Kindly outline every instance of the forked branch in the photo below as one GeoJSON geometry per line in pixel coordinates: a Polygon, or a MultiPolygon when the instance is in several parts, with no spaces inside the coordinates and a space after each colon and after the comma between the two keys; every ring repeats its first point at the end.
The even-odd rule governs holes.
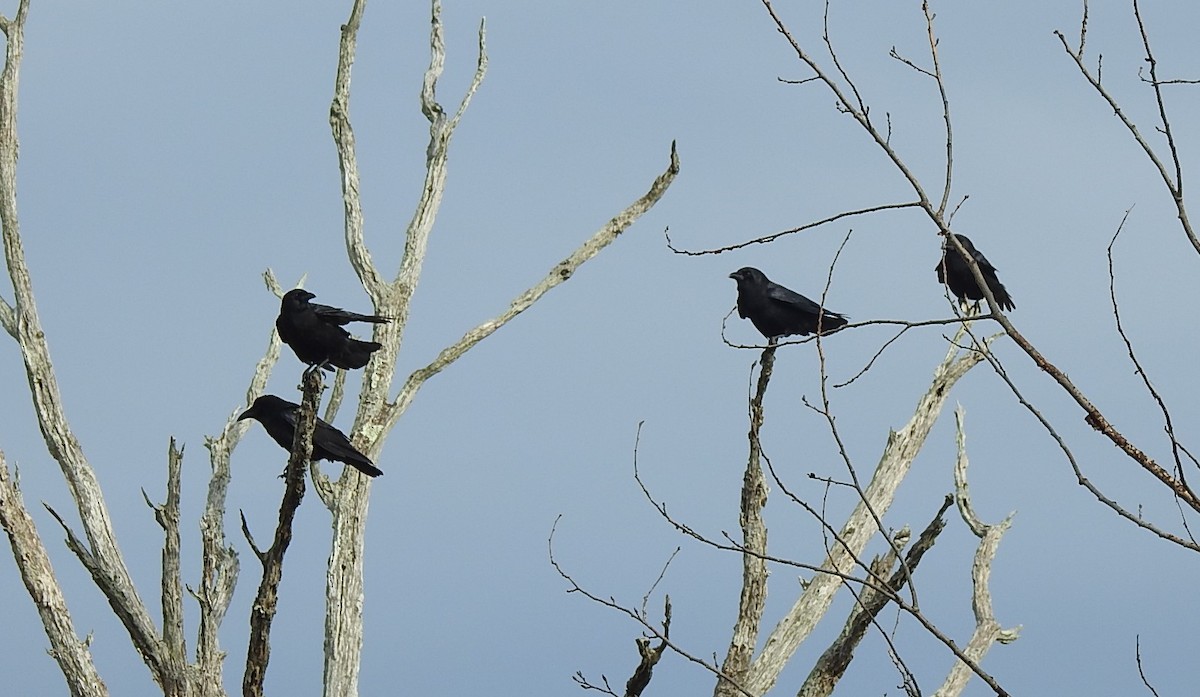
{"type": "MultiPolygon", "coordinates": [[[[1011,514],[998,524],[985,524],[977,516],[971,504],[966,475],[968,464],[966,452],[964,427],[965,411],[960,405],[955,411],[958,453],[954,470],[956,496],[959,512],[967,526],[980,540],[972,566],[972,603],[977,627],[962,653],[977,667],[995,641],[1006,644],[1018,640],[1020,628],[1002,629],[995,617],[990,589],[991,567],[1003,535],[1009,528],[1015,514],[1011,514]]],[[[942,687],[935,693],[937,697],[956,697],[961,694],[974,669],[961,659],[952,669],[942,687]]]]}
{"type": "Polygon", "coordinates": [[[1102,83],[1099,68],[1094,72],[1084,63],[1084,47],[1088,17],[1088,2],[1085,0],[1078,48],[1072,48],[1061,31],[1054,31],[1065,52],[1073,60],[1082,76],[1108,105],[1156,169],[1175,204],[1182,229],[1196,252],[1200,255],[1200,241],[1190,223],[1183,194],[1183,169],[1176,141],[1166,107],[1162,89],[1164,84],[1157,76],[1157,64],[1145,24],[1140,11],[1138,0],[1133,0],[1133,11],[1138,26],[1151,76],[1149,83],[1154,93],[1159,119],[1157,130],[1165,137],[1170,155],[1170,165],[1162,159],[1112,94],[1102,83]]]}

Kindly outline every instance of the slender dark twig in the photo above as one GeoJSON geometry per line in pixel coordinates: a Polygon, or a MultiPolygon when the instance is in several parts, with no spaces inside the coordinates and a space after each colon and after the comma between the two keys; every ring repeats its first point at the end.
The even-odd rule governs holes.
{"type": "Polygon", "coordinates": [[[1139,676],[1145,686],[1154,697],[1159,697],[1159,694],[1149,681],[1145,673],[1142,661],[1142,655],[1140,649],[1140,636],[1135,636],[1135,650],[1136,660],[1139,676]]]}
{"type": "Polygon", "coordinates": [[[553,541],[557,526],[562,516],[556,518],[547,541],[549,560],[556,572],[571,585],[567,592],[580,594],[592,601],[626,615],[643,626],[653,639],[657,639],[681,657],[704,668],[721,679],[726,681],[746,697],[756,697],[735,683],[731,677],[723,673],[715,663],[710,663],[687,652],[670,640],[668,636],[636,612],[619,604],[612,598],[603,598],[588,591],[563,569],[554,556],[553,541]]]}
{"type": "Polygon", "coordinates": [[[754,239],[722,247],[702,250],[688,250],[674,246],[669,234],[669,229],[664,229],[664,236],[667,248],[674,253],[687,256],[699,256],[720,254],[758,244],[765,244],[785,236],[822,226],[844,218],[868,214],[886,210],[920,207],[920,202],[907,202],[905,203],[879,205],[840,213],[823,219],[754,239]]]}
{"type": "Polygon", "coordinates": [[[1165,431],[1170,441],[1173,458],[1176,466],[1176,475],[1183,486],[1188,486],[1185,479],[1181,458],[1181,449],[1175,431],[1170,412],[1163,398],[1152,382],[1146,369],[1137,356],[1132,342],[1124,328],[1115,289],[1115,276],[1113,254],[1113,249],[1117,240],[1124,228],[1132,208],[1125,212],[1106,249],[1108,268],[1110,302],[1117,332],[1125,346],[1128,357],[1135,368],[1135,372],[1141,379],[1147,391],[1155,401],[1163,417],[1165,431]]]}

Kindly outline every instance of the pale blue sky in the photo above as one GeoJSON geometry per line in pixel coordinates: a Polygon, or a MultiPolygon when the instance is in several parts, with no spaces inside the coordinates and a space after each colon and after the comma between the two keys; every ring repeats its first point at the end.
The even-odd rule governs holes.
{"type": "MultiPolygon", "coordinates": [[[[682,258],[665,249],[662,230],[687,249],[726,245],[862,206],[909,200],[903,180],[821,87],[777,82],[808,76],[758,3],[446,1],[447,70],[438,95],[454,106],[473,71],[478,20],[487,16],[490,71],[451,146],[449,182],[400,359],[403,375],[507,303],[650,185],[677,139],[683,170],[663,201],[594,262],[425,387],[378,459],[387,474],[373,485],[366,565],[366,637],[360,692],[571,694],[575,670],[622,685],[636,661],[633,623],[571,594],[546,561],[546,536],[558,514],[557,559],[593,592],[637,605],[676,545],[684,546],[659,588],[675,601],[674,639],[699,656],[723,653],[736,608],[741,560],[681,540],[646,503],[631,476],[635,425],[645,419],[639,460],[645,480],[678,518],[713,536],[736,531],[749,370],[758,353],[723,345],[720,322],[735,300],[729,271],[752,264],[794,290],[817,297],[837,243],[854,226],[827,301],[854,319],[944,317],[948,309],[932,274],[940,243],[930,222],[912,211],[862,218],[721,256],[682,258]]],[[[278,308],[259,278],[271,266],[286,285],[305,274],[320,303],[368,309],[343,252],[340,189],[327,117],[340,27],[349,3],[33,4],[21,83],[19,201],[25,247],[69,417],[100,478],[144,600],[155,606],[161,535],[139,491],[161,500],[168,436],[185,443],[185,580],[196,581],[196,530],[208,465],[203,443],[241,403],[278,308]]],[[[1062,51],[1052,29],[1077,39],[1080,2],[936,3],[941,54],[955,120],[956,197],[971,195],[954,222],[992,259],[1017,303],[1014,324],[1075,379],[1127,435],[1165,463],[1161,423],[1124,356],[1108,312],[1104,248],[1126,209],[1137,204],[1118,248],[1118,292],[1138,349],[1184,431],[1197,420],[1191,315],[1196,263],[1157,175],[1062,51]]],[[[1198,559],[1123,523],[1079,487],[1057,448],[993,373],[981,366],[959,384],[953,399],[966,406],[975,507],[989,523],[1019,511],[992,570],[1000,623],[1025,626],[1020,641],[991,651],[984,665],[1012,693],[1140,694],[1133,642],[1140,635],[1146,671],[1161,694],[1189,694],[1199,612],[1190,600],[1198,559]]],[[[416,100],[429,49],[425,3],[374,3],[366,8],[350,106],[358,141],[367,239],[380,267],[393,274],[423,173],[427,129],[416,100]]],[[[894,144],[932,192],[939,189],[944,142],[934,84],[886,56],[891,47],[926,65],[923,16],[912,2],[833,2],[832,36],[878,120],[891,113],[894,144]]],[[[146,669],[39,502],[71,512],[69,497],[36,429],[15,344],[0,341],[0,378],[9,396],[0,407],[0,450],[20,467],[25,497],[50,548],[80,632],[93,632],[96,662],[113,695],[156,694],[146,669]]],[[[268,693],[317,693],[329,516],[313,497],[304,504],[286,564],[268,693]]],[[[945,349],[941,330],[924,329],[894,345],[866,377],[832,398],[852,457],[868,477],[890,429],[902,426],[945,349]]],[[[1159,487],[1083,423],[1083,415],[1009,341],[995,348],[1020,387],[1058,426],[1092,479],[1125,504],[1177,531],[1177,509],[1159,487]]],[[[796,490],[820,497],[806,473],[845,477],[822,420],[800,403],[818,392],[813,346],[781,350],[769,397],[765,448],[796,490]]],[[[262,539],[276,517],[283,453],[256,426],[234,456],[228,535],[242,555],[243,574],[223,631],[228,687],[237,692],[257,567],[234,524],[240,507],[262,539]]],[[[0,649],[11,695],[66,691],[13,564],[0,561],[0,649]]],[[[924,610],[961,643],[970,633],[969,565],[975,542],[955,517],[917,576],[924,610]]],[[[1104,78],[1148,136],[1154,132],[1135,24],[1125,2],[1093,8],[1089,51],[1104,53],[1104,78]]],[[[947,412],[885,521],[922,528],[950,489],[954,432],[947,412]]],[[[1144,8],[1164,77],[1200,78],[1194,35],[1200,8],[1178,0],[1144,8]]],[[[775,553],[817,563],[822,549],[817,525],[778,499],[766,511],[775,553]]],[[[897,640],[926,693],[938,686],[953,658],[905,618],[897,640]]],[[[880,638],[870,637],[842,687],[847,694],[898,694],[880,638]]],[[[831,373],[841,380],[857,371],[890,334],[868,327],[826,341],[831,373]]],[[[653,694],[696,694],[711,689],[712,676],[669,654],[656,671],[653,694]]],[[[841,625],[849,600],[844,598],[780,680],[779,694],[791,694],[841,625]]],[[[1195,163],[1196,87],[1167,90],[1184,158],[1195,163]]],[[[798,38],[817,51],[821,2],[779,3],[798,38]]],[[[794,572],[775,569],[766,615],[776,619],[795,599],[794,572]]],[[[269,389],[293,395],[301,365],[285,353],[269,389]]],[[[750,344],[758,334],[733,317],[729,339],[750,344]]],[[[854,503],[839,493],[828,504],[839,513],[854,503]]]]}

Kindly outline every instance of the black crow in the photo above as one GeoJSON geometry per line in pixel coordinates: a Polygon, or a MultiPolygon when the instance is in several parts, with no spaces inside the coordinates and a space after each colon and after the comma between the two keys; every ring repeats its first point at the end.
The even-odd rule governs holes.
{"type": "Polygon", "coordinates": [[[342,326],[352,322],[365,322],[380,323],[391,322],[390,318],[355,313],[324,305],[308,302],[316,295],[303,289],[292,289],[283,296],[276,326],[282,341],[290,346],[302,362],[330,370],[334,367],[349,369],[361,368],[367,364],[372,353],[382,347],[378,342],[355,340],[342,326]]]}
{"type": "Polygon", "coordinates": [[[738,297],[737,304],[739,316],[750,319],[756,328],[768,339],[779,336],[797,334],[805,335],[817,332],[819,319],[821,334],[827,334],[847,324],[847,318],[841,314],[823,309],[815,302],[806,297],[770,281],[760,270],[750,267],[745,267],[729,275],[737,281],[738,297]]]}
{"type": "MultiPolygon", "coordinates": [[[[948,239],[943,245],[943,257],[935,269],[939,282],[946,284],[950,290],[960,301],[971,300],[978,301],[984,299],[984,293],[977,283],[967,262],[948,239]]],[[[955,234],[957,239],[976,262],[987,285],[1002,310],[1009,311],[1015,308],[1015,304],[1002,283],[998,280],[996,269],[965,235],[955,234]]]]}
{"type": "MultiPolygon", "coordinates": [[[[274,395],[262,395],[257,398],[250,408],[237,417],[239,421],[249,418],[259,421],[270,436],[281,446],[290,452],[292,448],[298,416],[299,405],[274,395]]],[[[374,477],[384,474],[370,460],[353,446],[345,434],[318,417],[313,434],[312,460],[338,461],[352,466],[367,476],[374,477]]]]}

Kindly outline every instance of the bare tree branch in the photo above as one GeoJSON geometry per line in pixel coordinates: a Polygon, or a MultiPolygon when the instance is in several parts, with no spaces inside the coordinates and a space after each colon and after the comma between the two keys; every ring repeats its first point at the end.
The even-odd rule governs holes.
{"type": "Polygon", "coordinates": [[[1174,187],[1169,187],[1179,208],[1180,217],[1185,229],[1190,231],[1185,210],[1183,206],[1183,178],[1182,167],[1176,142],[1165,105],[1157,70],[1157,61],[1154,56],[1138,0],[1133,0],[1132,5],[1149,68],[1150,78],[1158,111],[1160,126],[1159,130],[1165,137],[1174,167],[1174,187]]]}
{"type": "Polygon", "coordinates": [[[674,253],[687,256],[699,256],[719,254],[758,244],[765,244],[788,235],[822,226],[844,218],[873,213],[888,210],[919,207],[921,202],[907,202],[905,203],[879,205],[851,211],[845,211],[823,219],[754,239],[722,247],[703,250],[689,250],[676,247],[672,242],[668,230],[663,230],[667,248],[674,253]]]}
{"type": "MultiPolygon", "coordinates": [[[[998,524],[984,524],[975,513],[971,504],[966,475],[968,463],[965,446],[964,410],[960,405],[955,411],[958,453],[954,470],[957,502],[960,514],[970,529],[981,540],[972,565],[973,594],[972,601],[977,627],[963,652],[977,667],[994,642],[1009,643],[1018,640],[1020,627],[1004,630],[996,620],[992,604],[990,585],[991,566],[1003,535],[1009,528],[1015,514],[1011,514],[998,524]]],[[[936,697],[956,697],[961,694],[973,672],[978,671],[960,660],[955,664],[942,687],[935,693],[936,697]]]]}
{"type": "Polygon", "coordinates": [[[305,489],[305,473],[312,454],[313,445],[312,441],[322,389],[322,370],[317,366],[305,372],[303,384],[303,399],[298,411],[293,443],[287,465],[285,490],[273,543],[260,557],[263,568],[263,576],[251,611],[249,644],[243,681],[243,697],[261,697],[270,654],[270,633],[278,602],[278,587],[281,580],[284,557],[292,539],[292,526],[295,513],[302,501],[305,489]]]}
{"type": "Polygon", "coordinates": [[[736,682],[732,677],[725,674],[715,663],[708,662],[684,650],[637,612],[616,602],[613,598],[602,598],[587,590],[562,568],[554,556],[553,541],[560,515],[555,521],[547,541],[549,560],[555,571],[571,585],[567,593],[578,593],[596,603],[626,615],[640,624],[646,629],[651,639],[656,639],[676,653],[687,660],[702,667],[720,678],[722,682],[732,685],[736,692],[747,697],[754,697],[754,693],[737,686],[736,682]]]}
{"type": "MultiPolygon", "coordinates": [[[[784,495],[811,516],[821,527],[825,553],[829,554],[833,545],[839,545],[844,549],[848,549],[846,542],[839,537],[840,532],[828,522],[828,513],[824,510],[818,511],[809,503],[799,497],[788,488],[775,469],[770,458],[764,453],[763,458],[774,481],[784,495]]],[[[854,562],[866,572],[866,577],[862,581],[862,585],[883,587],[887,581],[883,576],[874,572],[870,565],[864,564],[857,556],[854,562]]],[[[894,542],[896,536],[890,539],[893,555],[898,555],[901,547],[894,542]]],[[[822,573],[828,573],[820,567],[809,566],[810,570],[822,573]]],[[[846,573],[842,579],[852,582],[858,580],[846,573]]],[[[808,476],[812,479],[820,479],[810,472],[808,476]]],[[[828,487],[832,482],[825,480],[828,487]]]]}
{"type": "MultiPolygon", "coordinates": [[[[418,281],[428,239],[442,199],[446,178],[448,149],[453,132],[483,77],[487,63],[483,24],[479,32],[479,55],[475,76],[454,118],[447,119],[435,96],[436,83],[443,70],[445,57],[440,0],[431,0],[430,60],[421,91],[421,110],[430,121],[430,139],[426,154],[426,179],[414,216],[408,227],[401,269],[394,283],[385,284],[365,245],[354,138],[349,117],[350,77],[365,0],[354,0],[349,20],[343,25],[330,121],[341,170],[347,251],[351,262],[378,312],[397,321],[376,326],[373,336],[383,347],[363,371],[357,415],[350,436],[368,456],[377,457],[389,427],[383,413],[409,311],[409,304],[418,281]]],[[[362,641],[362,565],[369,486],[368,479],[345,471],[337,486],[326,486],[320,477],[314,478],[321,500],[333,514],[333,540],[327,571],[324,690],[326,697],[351,697],[356,694],[362,641]]]]}
{"type": "Polygon", "coordinates": [[[953,164],[953,137],[952,120],[950,114],[949,101],[937,51],[938,43],[934,28],[934,15],[931,10],[928,0],[923,0],[922,5],[922,10],[926,20],[927,36],[932,63],[934,67],[933,77],[937,85],[942,106],[942,111],[946,140],[945,175],[942,196],[936,212],[939,217],[943,216],[949,201],[952,186],[953,164]]]}
{"type": "Polygon", "coordinates": [[[798,57],[834,95],[841,110],[861,125],[896,167],[918,196],[917,206],[924,210],[942,233],[949,232],[937,211],[931,203],[920,181],[892,146],[889,138],[872,124],[865,107],[860,107],[857,101],[851,101],[840,84],[822,68],[815,58],[806,51],[795,38],[774,8],[771,0],[760,0],[775,24],[777,29],[786,39],[798,57]]]}
{"type": "Polygon", "coordinates": [[[762,516],[762,509],[766,506],[768,493],[761,463],[762,451],[760,436],[764,416],[763,402],[774,364],[775,349],[773,345],[764,350],[761,357],[757,387],[749,405],[750,424],[748,437],[750,450],[740,500],[740,525],[742,530],[743,562],[743,578],[737,616],[722,671],[735,679],[733,683],[719,683],[714,694],[727,695],[736,693],[735,684],[743,683],[753,659],[766,600],[768,571],[764,557],[767,552],[767,531],[762,516]]]}
{"type": "Polygon", "coordinates": [[[58,663],[73,697],[106,697],[109,693],[94,664],[86,641],[79,640],[66,603],[46,549],[23,501],[17,480],[11,476],[5,457],[0,452],[0,525],[7,535],[16,564],[26,588],[41,619],[50,643],[50,653],[58,663]]]}
{"type": "Polygon", "coordinates": [[[1151,684],[1145,673],[1142,663],[1142,657],[1140,649],[1140,635],[1135,638],[1135,651],[1137,667],[1139,676],[1147,690],[1155,697],[1159,697],[1159,693],[1151,684]]]}
{"type": "Polygon", "coordinates": [[[354,133],[350,122],[349,107],[351,73],[357,45],[357,34],[365,8],[366,0],[353,0],[350,17],[341,28],[341,36],[333,99],[330,108],[330,123],[337,152],[342,181],[345,226],[344,230],[348,256],[352,265],[364,287],[374,300],[382,294],[384,283],[370,255],[363,238],[363,221],[354,133]]]}
{"type": "MultiPolygon", "coordinates": [[[[181,557],[181,542],[179,529],[183,448],[177,448],[174,438],[170,438],[168,452],[167,500],[160,506],[153,506],[143,490],[143,495],[154,511],[156,521],[163,530],[165,539],[162,551],[161,595],[163,626],[164,660],[170,662],[171,668],[167,674],[184,678],[188,662],[184,632],[184,620],[180,563],[181,557]]],[[[169,694],[174,693],[183,694],[187,693],[186,682],[166,690],[169,694]]]]}
{"type": "Polygon", "coordinates": [[[1099,502],[1130,522],[1165,540],[1200,553],[1200,545],[1193,540],[1187,540],[1167,531],[1145,519],[1136,512],[1131,511],[1103,493],[1084,473],[1078,461],[1062,436],[1045,415],[1024,396],[995,356],[989,352],[986,357],[996,373],[1016,397],[1020,405],[1028,411],[1039,423],[1063,453],[1077,479],[1078,484],[1088,490],[1099,502]]]}
{"type": "Polygon", "coordinates": [[[657,646],[651,646],[651,639],[644,637],[637,637],[636,643],[641,660],[626,684],[625,697],[640,697],[652,678],[654,668],[660,660],[666,645],[666,641],[669,637],[672,609],[669,596],[664,596],[664,610],[662,635],[663,639],[657,646]]]}
{"type": "Polygon", "coordinates": [[[1007,333],[1026,354],[1030,356],[1038,367],[1056,381],[1079,406],[1086,412],[1085,421],[1108,439],[1139,465],[1166,486],[1184,503],[1200,513],[1200,498],[1181,480],[1174,476],[1124,436],[1099,410],[1067,376],[1064,372],[1042,355],[1002,314],[993,312],[991,316],[1002,325],[1007,333]]]}
{"type": "Polygon", "coordinates": [[[1165,401],[1151,380],[1145,367],[1139,359],[1130,338],[1124,328],[1115,289],[1115,278],[1113,250],[1117,240],[1124,228],[1132,209],[1126,211],[1106,249],[1111,307],[1117,332],[1126,348],[1127,355],[1135,368],[1135,373],[1140,377],[1147,392],[1156,403],[1163,417],[1164,430],[1170,441],[1176,476],[1184,486],[1187,486],[1180,454],[1182,449],[1176,435],[1172,418],[1165,401]]]}
{"type": "Polygon", "coordinates": [[[581,265],[588,261],[614,241],[635,221],[658,202],[679,172],[679,159],[673,142],[668,168],[652,183],[649,191],[612,219],[566,258],[554,266],[541,281],[512,300],[508,309],[495,318],[487,320],[468,332],[456,343],[442,350],[431,363],[413,372],[407,379],[395,401],[388,406],[386,428],[390,429],[406,410],[424,382],[444,369],[481,341],[530,307],[550,290],[569,279],[581,265]]]}
{"type": "Polygon", "coordinates": [[[1157,82],[1157,67],[1137,0],[1134,0],[1133,6],[1147,60],[1151,66],[1152,86],[1159,112],[1161,131],[1166,138],[1172,161],[1170,170],[1142,134],[1137,126],[1121,107],[1113,95],[1101,84],[1099,69],[1094,75],[1084,63],[1083,47],[1086,34],[1088,11],[1085,1],[1079,47],[1073,51],[1061,31],[1054,32],[1068,56],[1072,58],[1083,77],[1113,110],[1115,114],[1141,148],[1156,169],[1173,199],[1182,228],[1196,252],[1200,254],[1200,241],[1190,223],[1183,196],[1182,167],[1162,95],[1161,83],[1157,82]]]}
{"type": "MultiPolygon", "coordinates": [[[[885,530],[881,515],[871,508],[869,499],[865,496],[857,471],[849,455],[832,410],[829,392],[829,381],[822,334],[818,321],[816,348],[819,360],[818,364],[821,404],[817,411],[825,418],[829,431],[837,446],[839,455],[842,460],[851,479],[851,485],[857,495],[860,502],[867,505],[867,511],[872,517],[874,525],[880,530],[885,530]]],[[[848,231],[829,266],[825,285],[822,292],[821,301],[822,306],[826,305],[829,288],[832,284],[834,270],[841,255],[852,234],[852,230],[848,231]]],[[[910,577],[907,581],[914,608],[919,606],[915,581],[910,577]]],[[[893,548],[903,568],[905,563],[898,548],[893,548]]],[[[892,544],[891,537],[884,535],[885,540],[892,544]]]]}
{"type": "MultiPolygon", "coordinates": [[[[922,327],[954,325],[961,325],[965,317],[970,319],[987,318],[991,315],[956,316],[948,318],[923,320],[877,319],[849,323],[840,327],[836,330],[825,332],[820,337],[824,342],[830,335],[842,333],[850,329],[869,326],[898,326],[902,328],[891,340],[890,338],[868,363],[868,367],[881,355],[886,347],[909,330],[922,327]]],[[[723,317],[721,332],[722,341],[730,348],[760,350],[767,348],[767,344],[742,344],[729,341],[727,334],[727,322],[736,310],[736,305],[723,317]]],[[[818,335],[811,334],[800,338],[779,339],[775,345],[781,347],[807,344],[818,341],[818,335]]],[[[867,371],[863,369],[848,381],[832,385],[836,388],[845,386],[867,371]]]]}

